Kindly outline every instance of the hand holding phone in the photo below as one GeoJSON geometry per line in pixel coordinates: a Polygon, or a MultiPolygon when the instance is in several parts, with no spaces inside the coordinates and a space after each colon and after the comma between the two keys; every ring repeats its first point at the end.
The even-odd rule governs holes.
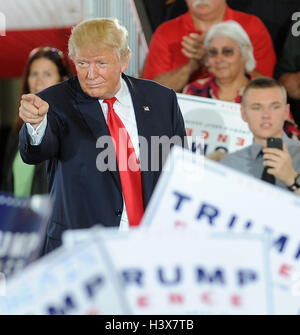
{"type": "MultiPolygon", "coordinates": [[[[282,150],[283,150],[283,143],[281,138],[277,138],[271,137],[272,138],[267,138],[267,147],[272,148],[276,148],[282,150]]],[[[275,177],[267,172],[267,170],[269,167],[270,166],[265,166],[263,171],[261,179],[272,184],[275,184],[275,177]]]]}
{"type": "Polygon", "coordinates": [[[263,165],[265,166],[264,173],[266,173],[266,169],[268,169],[268,174],[275,177],[274,179],[279,180],[287,186],[294,185],[295,179],[298,175],[293,166],[293,161],[291,156],[285,143],[283,143],[281,139],[274,138],[272,139],[268,139],[267,142],[268,147],[263,149],[263,157],[264,161],[263,165]]]}

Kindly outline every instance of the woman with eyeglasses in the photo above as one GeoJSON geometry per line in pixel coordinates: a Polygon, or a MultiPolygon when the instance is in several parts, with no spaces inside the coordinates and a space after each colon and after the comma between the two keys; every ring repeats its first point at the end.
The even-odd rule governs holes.
{"type": "Polygon", "coordinates": [[[210,74],[208,78],[198,80],[191,83],[185,88],[184,93],[204,97],[211,98],[240,103],[243,89],[252,78],[249,73],[253,71],[256,63],[254,57],[252,44],[247,34],[240,24],[234,21],[227,21],[214,25],[208,32],[204,42],[206,50],[206,61],[210,74]]]}
{"type": "MultiPolygon", "coordinates": [[[[7,143],[6,151],[2,173],[0,190],[14,194],[17,197],[28,197],[34,194],[43,194],[48,193],[47,179],[46,174],[46,166],[44,163],[36,165],[31,165],[25,164],[22,160],[18,148],[19,132],[23,124],[21,117],[17,116],[7,143]]],[[[67,79],[72,76],[72,71],[68,61],[61,50],[47,46],[34,49],[30,52],[25,69],[21,94],[33,93],[34,94],[48,87],[67,79]]],[[[47,169],[56,168],[53,166],[47,166],[47,169]]],[[[48,181],[53,183],[53,180],[48,181]]]]}

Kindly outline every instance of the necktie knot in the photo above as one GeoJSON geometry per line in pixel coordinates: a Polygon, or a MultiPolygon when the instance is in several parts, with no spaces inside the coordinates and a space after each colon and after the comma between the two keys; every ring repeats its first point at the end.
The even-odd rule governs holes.
{"type": "Polygon", "coordinates": [[[107,103],[109,112],[113,107],[114,104],[117,99],[116,97],[113,97],[109,99],[104,99],[103,102],[106,103],[107,103]]]}

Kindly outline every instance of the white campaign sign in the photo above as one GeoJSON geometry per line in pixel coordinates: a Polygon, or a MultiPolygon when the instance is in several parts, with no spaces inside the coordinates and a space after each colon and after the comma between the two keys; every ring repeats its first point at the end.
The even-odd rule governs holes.
{"type": "Polygon", "coordinates": [[[274,300],[274,309],[276,314],[300,314],[299,282],[300,264],[300,227],[299,223],[300,211],[300,198],[289,192],[273,186],[247,175],[243,174],[214,162],[202,158],[185,150],[174,148],[169,158],[169,170],[164,171],[155,190],[145,214],[143,221],[143,227],[159,231],[176,227],[180,228],[198,226],[205,228],[209,231],[238,233],[245,232],[260,233],[266,229],[271,235],[271,243],[270,250],[275,299],[274,300]]]}
{"type": "Polygon", "coordinates": [[[189,142],[190,147],[193,151],[197,151],[198,142],[193,140],[193,137],[197,136],[203,136],[204,140],[204,147],[202,146],[199,150],[204,154],[211,153],[218,149],[220,150],[232,152],[240,149],[252,143],[252,134],[249,130],[248,125],[242,120],[240,112],[240,104],[227,102],[213,99],[199,97],[183,94],[177,94],[178,101],[185,123],[187,135],[192,137],[192,141],[189,142]]]}
{"type": "Polygon", "coordinates": [[[250,234],[243,236],[234,237],[230,234],[205,234],[201,228],[181,231],[175,230],[162,232],[146,231],[138,229],[127,233],[109,229],[97,230],[93,229],[87,230],[69,231],[65,233],[64,242],[70,246],[85,240],[94,239],[100,244],[105,246],[114,268],[122,275],[125,286],[125,291],[130,307],[134,314],[272,314],[270,283],[268,264],[268,251],[261,237],[250,234]]]}
{"type": "Polygon", "coordinates": [[[120,284],[117,277],[112,269],[110,264],[106,261],[106,257],[95,243],[91,241],[87,244],[83,243],[73,248],[60,248],[29,266],[22,272],[12,277],[7,283],[6,292],[6,296],[0,296],[0,314],[10,314],[19,315],[36,314],[40,315],[49,314],[127,314],[129,313],[120,284]]]}

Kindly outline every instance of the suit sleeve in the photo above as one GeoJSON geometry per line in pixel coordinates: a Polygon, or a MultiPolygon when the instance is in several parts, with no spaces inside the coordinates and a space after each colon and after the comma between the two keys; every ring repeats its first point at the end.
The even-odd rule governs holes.
{"type": "Polygon", "coordinates": [[[24,162],[28,164],[38,164],[44,161],[54,158],[58,156],[60,146],[61,128],[62,127],[58,124],[62,124],[49,109],[47,116],[47,125],[45,133],[43,139],[39,145],[30,145],[30,137],[25,123],[20,130],[19,139],[19,148],[21,156],[24,162]]]}

